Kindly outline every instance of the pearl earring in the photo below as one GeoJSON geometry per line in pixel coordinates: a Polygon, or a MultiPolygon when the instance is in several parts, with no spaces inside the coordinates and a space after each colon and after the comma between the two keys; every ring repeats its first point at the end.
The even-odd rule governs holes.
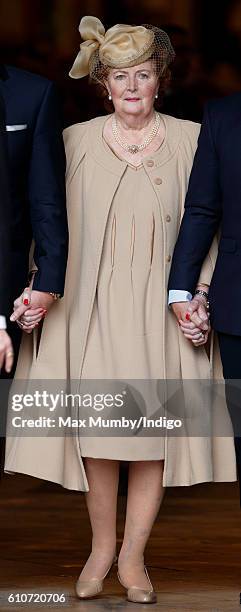
{"type": "Polygon", "coordinates": [[[113,100],[112,99],[112,97],[110,93],[108,96],[109,101],[113,100]]]}
{"type": "Polygon", "coordinates": [[[155,97],[156,100],[158,98],[158,94],[156,94],[155,97]]]}

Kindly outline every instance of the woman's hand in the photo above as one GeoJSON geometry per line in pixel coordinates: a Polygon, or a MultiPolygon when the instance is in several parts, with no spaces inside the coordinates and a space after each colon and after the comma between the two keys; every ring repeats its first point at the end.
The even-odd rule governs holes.
{"type": "Polygon", "coordinates": [[[208,331],[209,327],[209,318],[204,299],[196,295],[190,302],[185,302],[173,303],[171,306],[174,313],[179,323],[180,320],[184,322],[188,321],[192,321],[199,330],[204,332],[208,331]]]}
{"type": "Polygon", "coordinates": [[[190,322],[184,321],[181,318],[179,321],[180,328],[184,335],[188,340],[191,340],[195,347],[196,346],[200,346],[206,344],[210,330],[210,324],[208,330],[204,331],[199,328],[191,321],[190,322]]]}
{"type": "Polygon", "coordinates": [[[201,295],[196,295],[190,303],[187,309],[185,320],[182,318],[179,319],[180,328],[184,335],[187,339],[191,340],[194,346],[200,346],[206,344],[210,330],[209,313],[207,307],[207,302],[205,298],[201,295]]]}
{"type": "Polygon", "coordinates": [[[31,285],[26,288],[19,298],[16,299],[14,303],[14,311],[10,318],[11,321],[15,321],[20,328],[27,333],[31,333],[36,326],[38,326],[43,317],[47,314],[48,309],[53,305],[53,298],[49,293],[33,291],[31,285]]]}
{"type": "Polygon", "coordinates": [[[184,335],[189,340],[191,340],[195,347],[203,345],[207,342],[210,330],[209,315],[207,308],[207,300],[201,295],[196,295],[190,302],[174,303],[172,305],[172,309],[178,320],[180,328],[184,335]]]}
{"type": "Polygon", "coordinates": [[[31,333],[35,327],[37,327],[42,319],[46,316],[47,311],[45,309],[41,308],[31,308],[24,313],[19,320],[16,321],[20,328],[27,333],[31,333]]]}

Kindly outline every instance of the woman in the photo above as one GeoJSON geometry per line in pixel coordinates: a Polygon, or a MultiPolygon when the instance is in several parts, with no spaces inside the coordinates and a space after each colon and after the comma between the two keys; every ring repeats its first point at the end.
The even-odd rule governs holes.
{"type": "MultiPolygon", "coordinates": [[[[209,333],[193,326],[177,328],[174,316],[168,308],[166,290],[171,258],[179,227],[188,180],[197,143],[199,125],[155,113],[154,104],[168,77],[168,67],[175,54],[166,33],[152,26],[115,25],[106,32],[100,21],[92,16],[81,19],[80,30],[83,41],[70,73],[72,78],[81,78],[88,74],[103,87],[115,110],[112,114],[72,126],[64,131],[67,160],[67,190],[70,245],[65,292],[65,296],[53,306],[43,324],[41,336],[37,342],[37,331],[23,338],[15,380],[58,379],[79,382],[81,390],[88,379],[108,381],[116,388],[117,382],[130,379],[132,392],[135,381],[210,380],[212,366],[203,347],[209,333]]],[[[5,471],[22,472],[57,482],[67,488],[84,491],[93,533],[91,553],[75,586],[79,598],[91,597],[102,590],[104,578],[116,557],[116,518],[119,460],[130,461],[126,519],[124,537],[118,559],[118,574],[130,601],[151,603],[157,600],[144,564],[144,551],[162,500],[165,486],[188,485],[206,481],[236,480],[235,456],[232,438],[210,438],[187,436],[86,436],[77,428],[76,436],[43,437],[7,438],[5,471]]],[[[214,264],[215,250],[207,257],[199,282],[199,291],[208,287],[214,264]]],[[[21,318],[27,332],[32,330],[40,318],[29,320],[27,314],[21,318]]],[[[147,402],[154,390],[148,387],[145,408],[147,415],[153,415],[156,407],[147,402]]],[[[229,425],[226,407],[219,402],[219,413],[229,425]]],[[[141,411],[140,396],[137,392],[136,413],[141,411]]],[[[199,294],[200,303],[206,304],[205,296],[199,294]]],[[[184,409],[191,400],[185,399],[184,409]]],[[[199,394],[198,401],[202,406],[202,398],[199,394]]],[[[133,406],[130,400],[129,407],[131,413],[133,406]]]]}

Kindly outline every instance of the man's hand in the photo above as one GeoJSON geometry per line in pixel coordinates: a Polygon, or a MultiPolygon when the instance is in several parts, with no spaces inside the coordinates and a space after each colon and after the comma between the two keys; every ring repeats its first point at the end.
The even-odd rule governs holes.
{"type": "Polygon", "coordinates": [[[0,332],[0,368],[1,370],[4,366],[5,363],[5,371],[9,374],[11,370],[13,365],[14,358],[14,354],[12,342],[10,337],[6,331],[1,329],[0,332]]]}
{"type": "Polygon", "coordinates": [[[172,304],[172,309],[178,320],[181,330],[186,338],[192,341],[195,346],[199,346],[204,344],[207,342],[209,331],[210,331],[209,316],[206,309],[206,300],[201,296],[195,296],[191,302],[181,302],[172,304]]]}
{"type": "Polygon", "coordinates": [[[27,287],[19,298],[16,299],[14,303],[14,311],[11,316],[10,320],[17,323],[24,332],[31,333],[34,328],[38,325],[41,320],[47,313],[54,301],[54,298],[49,293],[40,291],[32,290],[28,287],[27,287]]]}

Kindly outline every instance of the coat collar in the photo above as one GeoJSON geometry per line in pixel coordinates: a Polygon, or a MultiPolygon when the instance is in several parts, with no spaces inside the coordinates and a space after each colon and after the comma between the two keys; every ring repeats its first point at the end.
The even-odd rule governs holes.
{"type": "Polygon", "coordinates": [[[109,149],[108,145],[105,146],[103,142],[103,130],[105,123],[108,119],[108,115],[106,116],[97,117],[90,122],[90,128],[89,149],[90,153],[101,166],[120,177],[127,166],[127,162],[121,160],[109,149]]]}
{"type": "MultiPolygon", "coordinates": [[[[89,142],[88,147],[91,154],[100,165],[110,171],[119,176],[121,176],[127,166],[127,162],[118,158],[103,142],[103,131],[104,125],[108,118],[108,116],[101,116],[90,121],[90,125],[89,142]]],[[[155,162],[153,168],[158,167],[168,162],[175,153],[179,145],[181,138],[181,124],[179,120],[173,117],[164,114],[160,114],[165,126],[166,132],[164,140],[160,148],[155,152],[145,157],[143,162],[146,167],[146,162],[151,159],[155,162]]]]}

